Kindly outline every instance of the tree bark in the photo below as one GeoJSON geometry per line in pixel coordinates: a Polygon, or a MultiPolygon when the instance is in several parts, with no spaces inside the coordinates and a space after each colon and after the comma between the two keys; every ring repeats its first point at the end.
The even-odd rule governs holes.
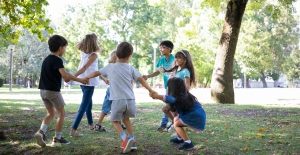
{"type": "Polygon", "coordinates": [[[263,88],[267,88],[267,84],[265,78],[264,72],[262,70],[260,73],[260,78],[263,85],[263,88]]]}
{"type": "Polygon", "coordinates": [[[215,61],[213,73],[212,77],[211,90],[211,97],[216,103],[233,104],[235,103],[234,97],[233,80],[233,65],[235,52],[241,25],[242,19],[248,0],[230,0],[227,6],[227,10],[223,27],[221,38],[219,44],[218,50],[215,61]]]}

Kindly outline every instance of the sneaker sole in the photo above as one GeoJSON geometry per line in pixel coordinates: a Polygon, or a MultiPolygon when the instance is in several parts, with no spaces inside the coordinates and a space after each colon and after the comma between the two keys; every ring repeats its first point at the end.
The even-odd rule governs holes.
{"type": "Polygon", "coordinates": [[[42,147],[45,147],[46,145],[47,144],[43,141],[42,136],[41,134],[35,134],[34,137],[35,138],[38,145],[42,147]]]}
{"type": "Polygon", "coordinates": [[[129,139],[126,146],[123,150],[123,153],[127,153],[131,151],[132,147],[132,145],[134,141],[133,139],[129,139]]]}
{"type": "Polygon", "coordinates": [[[51,146],[54,146],[52,147],[57,146],[61,146],[63,144],[68,144],[66,145],[70,144],[70,142],[68,143],[58,143],[52,142],[51,146]]]}

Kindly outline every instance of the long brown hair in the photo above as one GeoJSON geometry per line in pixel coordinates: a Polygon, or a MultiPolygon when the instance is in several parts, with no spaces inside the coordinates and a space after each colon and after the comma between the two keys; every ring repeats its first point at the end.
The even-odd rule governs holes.
{"type": "Polygon", "coordinates": [[[100,51],[100,47],[98,45],[98,37],[93,33],[89,34],[87,34],[84,39],[77,44],[76,47],[78,50],[83,51],[83,52],[88,54],[94,52],[98,52],[100,51]]]}
{"type": "MultiPolygon", "coordinates": [[[[194,86],[196,85],[196,81],[195,72],[192,60],[190,53],[186,50],[182,50],[178,51],[175,55],[175,58],[178,57],[184,58],[186,61],[186,62],[183,68],[181,68],[181,70],[185,68],[187,68],[189,70],[190,74],[190,86],[194,86]]],[[[168,70],[165,70],[165,72],[168,72],[177,71],[177,70],[179,66],[177,66],[175,65],[174,67],[168,70]]]]}

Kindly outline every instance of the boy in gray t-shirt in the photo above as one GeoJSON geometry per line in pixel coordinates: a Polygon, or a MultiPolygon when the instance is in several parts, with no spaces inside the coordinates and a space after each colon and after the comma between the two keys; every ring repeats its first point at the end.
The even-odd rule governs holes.
{"type": "Polygon", "coordinates": [[[134,139],[133,128],[129,117],[135,117],[136,110],[134,92],[133,93],[132,82],[133,80],[138,81],[150,92],[154,92],[151,88],[145,81],[140,73],[132,66],[128,64],[129,61],[133,52],[133,48],[131,44],[127,42],[121,42],[117,47],[116,54],[118,58],[117,62],[109,64],[103,68],[98,71],[92,73],[86,77],[88,79],[102,75],[104,76],[108,76],[109,80],[110,88],[110,96],[109,100],[112,100],[111,110],[111,115],[110,119],[115,129],[122,139],[122,143],[121,147],[124,154],[130,151],[132,146],[136,148],[136,143],[134,139]],[[124,132],[119,122],[122,120],[127,129],[128,137],[124,132]]]}

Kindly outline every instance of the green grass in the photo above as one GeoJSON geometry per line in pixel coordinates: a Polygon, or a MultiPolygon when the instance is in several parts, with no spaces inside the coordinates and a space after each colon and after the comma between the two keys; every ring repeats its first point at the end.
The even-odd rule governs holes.
{"type": "MultiPolygon", "coordinates": [[[[280,108],[246,105],[203,104],[207,115],[207,122],[205,131],[202,133],[196,133],[192,131],[188,131],[188,135],[195,144],[195,149],[180,152],[175,149],[179,146],[170,143],[171,133],[161,133],[155,131],[160,121],[162,115],[161,108],[164,103],[155,102],[137,104],[137,115],[132,121],[138,146],[138,150],[128,153],[130,154],[143,155],[162,154],[160,155],[171,154],[237,154],[300,154],[300,135],[299,108],[280,108]]],[[[70,104],[66,105],[66,115],[63,136],[67,139],[71,141],[71,144],[53,148],[51,147],[40,148],[35,142],[33,135],[39,127],[45,114],[45,109],[40,100],[25,99],[21,100],[10,99],[8,100],[0,100],[0,131],[5,132],[6,140],[0,140],[0,150],[1,154],[103,154],[101,155],[121,154],[121,150],[119,147],[121,143],[117,134],[109,121],[109,117],[106,117],[103,124],[109,130],[106,132],[99,132],[89,131],[85,115],[81,122],[79,132],[84,132],[84,137],[76,138],[72,138],[67,136],[78,108],[80,104],[70,104]]],[[[96,122],[101,110],[101,105],[97,104],[93,106],[94,123],[96,122]]],[[[49,126],[47,134],[50,141],[53,135],[54,137],[55,125],[53,120],[49,126]]],[[[31,96],[33,92],[24,91],[22,95],[27,94],[31,96]]],[[[20,92],[12,92],[18,96],[20,92]]],[[[74,91],[79,94],[80,90],[74,91]]],[[[40,95],[36,91],[35,95],[40,95]]]]}

